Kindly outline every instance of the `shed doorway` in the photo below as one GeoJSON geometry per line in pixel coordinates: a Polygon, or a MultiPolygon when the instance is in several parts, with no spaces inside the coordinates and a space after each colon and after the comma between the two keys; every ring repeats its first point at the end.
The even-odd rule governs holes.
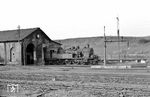
{"type": "Polygon", "coordinates": [[[26,49],[26,64],[29,65],[33,65],[34,63],[34,56],[35,58],[34,53],[34,48],[35,48],[33,44],[31,43],[29,44],[28,45],[26,49]]]}
{"type": "Polygon", "coordinates": [[[10,62],[12,62],[16,61],[15,58],[15,50],[13,46],[10,50],[10,62]]]}

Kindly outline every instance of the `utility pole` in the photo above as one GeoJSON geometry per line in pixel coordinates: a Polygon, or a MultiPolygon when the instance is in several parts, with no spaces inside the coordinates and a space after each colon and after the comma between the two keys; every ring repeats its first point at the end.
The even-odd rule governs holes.
{"type": "Polygon", "coordinates": [[[105,25],[104,27],[104,66],[106,66],[106,42],[105,29],[105,25]]]}
{"type": "Polygon", "coordinates": [[[117,21],[117,29],[118,41],[118,50],[119,52],[118,53],[118,58],[120,63],[120,36],[119,23],[119,17],[116,17],[117,21]]]}
{"type": "Polygon", "coordinates": [[[18,44],[19,50],[18,48],[19,52],[18,54],[19,54],[20,61],[21,62],[17,63],[22,65],[22,54],[21,56],[22,52],[22,48],[21,50],[22,46],[22,45],[20,41],[20,33],[21,35],[20,26],[19,24],[17,28],[18,28],[18,44]]]}
{"type": "Polygon", "coordinates": [[[123,39],[123,36],[120,40],[119,26],[119,19],[120,18],[116,17],[117,21],[117,33],[118,39],[116,40],[109,40],[107,39],[106,41],[105,29],[105,25],[104,28],[104,66],[106,66],[107,58],[106,54],[107,56],[107,43],[114,43],[112,42],[118,43],[118,47],[119,51],[118,58],[119,58],[118,60],[120,63],[120,43],[125,42],[127,42],[127,46],[129,49],[129,41],[123,39]]]}
{"type": "Polygon", "coordinates": [[[20,42],[20,25],[18,25],[18,42],[20,42]]]}

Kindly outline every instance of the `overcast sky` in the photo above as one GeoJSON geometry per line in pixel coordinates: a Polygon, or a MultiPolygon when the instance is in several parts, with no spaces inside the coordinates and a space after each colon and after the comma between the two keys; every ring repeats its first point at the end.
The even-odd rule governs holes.
{"type": "Polygon", "coordinates": [[[116,17],[119,16],[120,22],[120,35],[125,36],[145,36],[150,35],[150,1],[148,0],[0,0],[0,30],[6,30],[17,29],[18,24],[19,25],[23,28],[30,28],[39,27],[52,39],[61,39],[77,37],[83,37],[102,36],[103,34],[103,27],[105,24],[106,28],[106,35],[117,35],[117,31],[116,30],[117,26],[117,22],[116,17]]]}

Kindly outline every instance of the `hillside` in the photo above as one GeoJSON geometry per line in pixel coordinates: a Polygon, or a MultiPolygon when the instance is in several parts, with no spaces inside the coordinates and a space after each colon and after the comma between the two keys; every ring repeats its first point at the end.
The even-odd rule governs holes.
{"type": "MultiPolygon", "coordinates": [[[[145,54],[149,56],[150,56],[150,37],[123,37],[123,40],[127,40],[129,42],[129,46],[127,42],[120,42],[120,52],[122,55],[125,54],[145,54]]],[[[88,37],[84,38],[76,38],[60,40],[56,40],[56,41],[61,43],[63,48],[65,48],[63,49],[69,48],[73,46],[80,46],[81,48],[87,45],[87,44],[91,45],[89,46],[94,49],[95,54],[100,55],[98,56],[103,56],[104,54],[104,37],[88,37]]],[[[118,43],[116,42],[112,42],[114,43],[107,43],[107,57],[117,56],[119,51],[118,47],[118,43]]],[[[107,36],[107,40],[117,40],[117,37],[115,36],[107,36]]]]}

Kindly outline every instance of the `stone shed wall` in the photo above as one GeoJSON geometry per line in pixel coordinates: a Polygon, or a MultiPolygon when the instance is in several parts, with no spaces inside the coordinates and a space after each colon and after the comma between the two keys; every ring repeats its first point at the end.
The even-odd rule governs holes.
{"type": "Polygon", "coordinates": [[[8,42],[4,43],[0,43],[0,62],[1,64],[5,64],[6,61],[6,64],[17,64],[21,65],[21,57],[22,59],[21,54],[21,43],[19,42],[8,42]],[[5,45],[6,43],[6,47],[5,49],[5,45]],[[6,48],[6,53],[5,51],[6,48]]]}

